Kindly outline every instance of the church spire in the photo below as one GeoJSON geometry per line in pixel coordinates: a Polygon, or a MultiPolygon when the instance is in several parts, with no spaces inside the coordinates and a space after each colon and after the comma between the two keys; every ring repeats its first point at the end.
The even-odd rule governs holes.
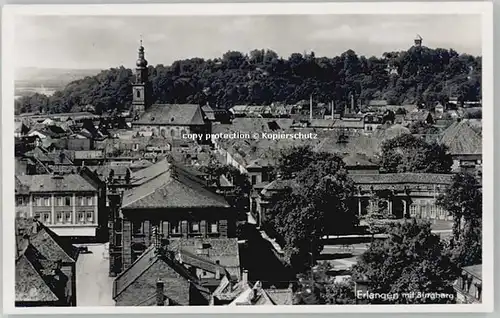
{"type": "Polygon", "coordinates": [[[143,39],[141,34],[140,39],[140,45],[138,49],[138,58],[136,62],[135,78],[135,82],[133,85],[132,110],[138,115],[142,114],[146,109],[148,105],[149,101],[150,94],[148,76],[148,63],[145,57],[145,51],[143,45],[143,39]]]}

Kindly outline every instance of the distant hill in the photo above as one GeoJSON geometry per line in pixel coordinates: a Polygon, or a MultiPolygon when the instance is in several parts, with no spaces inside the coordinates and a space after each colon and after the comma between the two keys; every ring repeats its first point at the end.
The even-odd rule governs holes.
{"type": "Polygon", "coordinates": [[[27,87],[38,87],[43,85],[44,87],[56,90],[62,89],[70,82],[90,76],[95,76],[102,70],[96,69],[67,69],[45,68],[27,67],[25,68],[20,68],[15,70],[15,83],[16,89],[21,89],[27,87]]]}

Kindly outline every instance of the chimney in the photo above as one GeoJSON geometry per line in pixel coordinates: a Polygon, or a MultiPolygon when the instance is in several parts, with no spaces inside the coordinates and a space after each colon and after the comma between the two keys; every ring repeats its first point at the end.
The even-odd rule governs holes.
{"type": "Polygon", "coordinates": [[[220,265],[219,267],[220,263],[219,260],[216,260],[217,267],[216,268],[215,279],[219,280],[220,279],[221,279],[220,265]]]}
{"type": "Polygon", "coordinates": [[[164,282],[160,279],[159,279],[156,284],[156,298],[157,306],[163,306],[165,305],[164,294],[164,282]]]}
{"type": "Polygon", "coordinates": [[[242,278],[242,282],[244,283],[248,283],[248,270],[244,269],[246,270],[243,270],[242,278]]]}
{"type": "Polygon", "coordinates": [[[313,118],[313,102],[312,93],[310,96],[310,120],[314,119],[313,118]]]}
{"type": "Polygon", "coordinates": [[[38,220],[36,217],[33,221],[32,228],[32,233],[35,234],[38,232],[38,226],[39,228],[38,220]]]}

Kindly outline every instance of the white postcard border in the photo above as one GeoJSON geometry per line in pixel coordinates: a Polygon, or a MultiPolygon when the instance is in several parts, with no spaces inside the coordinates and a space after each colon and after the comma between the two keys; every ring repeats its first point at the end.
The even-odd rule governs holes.
{"type": "Polygon", "coordinates": [[[475,1],[477,2],[435,2],[323,3],[292,3],[182,4],[72,5],[12,5],[3,7],[2,32],[2,198],[3,248],[3,308],[5,314],[129,314],[164,313],[180,314],[195,313],[305,313],[362,312],[370,313],[395,312],[493,312],[494,275],[493,264],[494,221],[493,216],[494,180],[493,95],[493,7],[491,2],[475,1]],[[13,241],[15,200],[14,199],[14,127],[14,62],[16,55],[14,51],[14,21],[16,15],[126,15],[130,16],[219,15],[261,15],[263,14],[396,14],[478,14],[482,16],[482,45],[483,151],[483,298],[482,304],[428,305],[357,305],[269,306],[244,306],[136,307],[52,307],[18,308],[14,307],[15,273],[14,265],[15,245],[13,241]]]}

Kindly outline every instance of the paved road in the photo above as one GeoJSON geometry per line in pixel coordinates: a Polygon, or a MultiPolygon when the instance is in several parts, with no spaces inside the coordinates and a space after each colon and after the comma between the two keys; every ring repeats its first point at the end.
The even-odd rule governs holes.
{"type": "Polygon", "coordinates": [[[89,244],[91,245],[86,245],[92,253],[84,254],[80,254],[76,266],[77,306],[115,306],[114,302],[112,298],[112,286],[113,278],[108,277],[108,259],[107,244],[89,244]]]}

